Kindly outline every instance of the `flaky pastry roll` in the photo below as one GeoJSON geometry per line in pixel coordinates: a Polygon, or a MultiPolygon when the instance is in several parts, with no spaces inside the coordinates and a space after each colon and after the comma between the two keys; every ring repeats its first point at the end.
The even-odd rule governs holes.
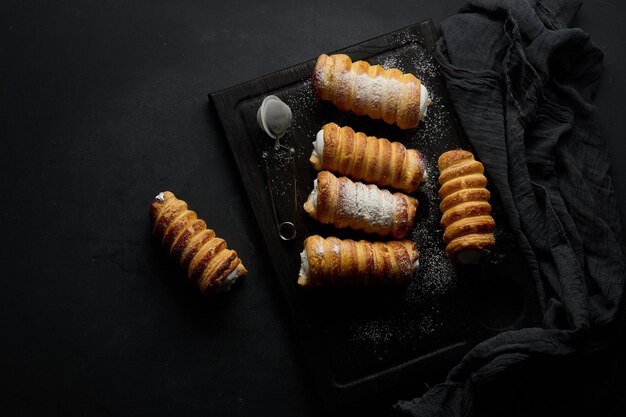
{"type": "Polygon", "coordinates": [[[335,237],[329,237],[325,239],[318,235],[314,235],[307,238],[304,243],[304,249],[301,255],[301,265],[298,281],[299,286],[307,287],[331,285],[332,286],[355,286],[404,285],[410,282],[414,272],[419,266],[419,254],[415,243],[409,240],[383,242],[355,241],[348,239],[342,240],[335,237]]]}
{"type": "Polygon", "coordinates": [[[389,186],[409,193],[414,192],[427,177],[423,155],[415,149],[408,149],[399,142],[391,142],[387,139],[368,136],[360,132],[356,133],[353,129],[347,126],[341,127],[334,123],[327,123],[317,134],[310,160],[316,170],[328,170],[357,180],[382,186],[389,186]]]}
{"type": "Polygon", "coordinates": [[[416,127],[421,119],[425,117],[430,101],[427,88],[413,74],[405,73],[396,68],[386,69],[379,65],[371,65],[364,61],[357,61],[353,63],[347,55],[341,54],[329,55],[323,54],[318,57],[312,76],[312,88],[315,95],[322,100],[332,101],[340,110],[345,111],[349,110],[358,115],[367,115],[373,119],[381,119],[390,124],[395,124],[402,129],[407,129],[416,127]]]}
{"type": "Polygon", "coordinates": [[[386,190],[382,190],[372,184],[355,183],[346,177],[338,178],[328,171],[321,171],[314,182],[314,188],[304,205],[305,211],[312,217],[325,224],[332,224],[336,227],[341,228],[349,227],[355,230],[362,230],[367,233],[375,233],[381,236],[390,235],[397,239],[403,238],[412,227],[418,203],[417,199],[401,193],[391,193],[386,190]]]}
{"type": "Polygon", "coordinates": [[[447,245],[446,253],[450,259],[465,263],[475,263],[482,254],[483,250],[495,246],[495,239],[493,232],[495,228],[495,222],[491,216],[490,193],[486,188],[487,180],[483,174],[484,168],[480,162],[475,160],[472,153],[464,150],[455,150],[446,152],[439,157],[438,164],[440,172],[439,180],[440,186],[439,195],[441,200],[440,209],[443,214],[441,220],[441,225],[444,229],[443,238],[447,245]]]}
{"type": "Polygon", "coordinates": [[[209,295],[226,290],[235,282],[247,272],[236,252],[228,248],[224,240],[216,236],[214,231],[208,228],[203,220],[199,219],[194,211],[189,210],[186,202],[177,198],[173,193],[166,191],[158,194],[151,203],[150,214],[153,225],[153,235],[160,241],[171,257],[181,265],[187,272],[188,278],[197,285],[202,293],[209,295]]]}

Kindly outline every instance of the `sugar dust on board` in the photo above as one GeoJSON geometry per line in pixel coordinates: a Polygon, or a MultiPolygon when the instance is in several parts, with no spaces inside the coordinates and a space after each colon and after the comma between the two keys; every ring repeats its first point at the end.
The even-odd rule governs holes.
{"type": "MultiPolygon", "coordinates": [[[[424,153],[429,177],[416,194],[420,201],[422,213],[427,212],[414,226],[409,238],[416,242],[420,251],[420,267],[413,281],[407,288],[396,310],[401,313],[374,320],[369,319],[350,324],[348,339],[378,348],[397,341],[409,342],[427,337],[445,327],[450,317],[443,309],[450,308],[441,302],[456,288],[457,278],[456,271],[442,249],[442,231],[439,225],[440,215],[438,206],[437,149],[456,147],[451,138],[452,116],[445,106],[442,96],[436,93],[441,91],[437,64],[432,54],[413,42],[414,35],[404,35],[411,37],[400,41],[408,44],[403,47],[405,53],[383,56],[377,61],[373,59],[371,64],[379,64],[385,68],[395,68],[415,74],[432,92],[431,97],[432,101],[425,119],[401,141],[407,146],[415,148],[424,153]]],[[[321,126],[331,120],[320,120],[320,127],[310,122],[321,118],[319,101],[313,94],[309,80],[305,80],[294,85],[288,90],[280,94],[280,98],[292,109],[293,115],[291,128],[285,138],[295,149],[296,164],[308,160],[310,153],[310,145],[321,126]]],[[[266,156],[270,165],[281,171],[291,167],[291,160],[285,152],[269,152],[266,156]]],[[[390,136],[389,140],[398,140],[390,136]]]]}
{"type": "Polygon", "coordinates": [[[295,85],[295,87],[286,92],[282,97],[283,101],[292,108],[294,116],[292,120],[292,132],[300,137],[296,138],[296,142],[305,142],[307,145],[314,140],[315,135],[322,125],[315,127],[311,122],[311,117],[315,112],[319,105],[319,101],[314,95],[311,86],[310,80],[305,80],[295,85]],[[310,140],[302,141],[302,138],[311,138],[310,140]]]}
{"type": "Polygon", "coordinates": [[[275,148],[273,145],[272,148],[262,153],[262,157],[267,166],[268,171],[274,197],[282,198],[286,197],[293,198],[293,163],[294,153],[289,150],[282,147],[275,148]]]}
{"type": "Polygon", "coordinates": [[[457,279],[456,269],[447,257],[441,245],[442,231],[439,225],[440,215],[438,204],[437,166],[435,159],[426,157],[426,162],[429,175],[428,181],[422,185],[418,193],[419,202],[428,206],[420,208],[426,212],[425,217],[416,222],[409,238],[415,241],[420,251],[420,267],[413,280],[404,293],[397,308],[404,313],[392,317],[355,323],[351,328],[351,339],[357,342],[365,342],[375,347],[394,342],[418,340],[435,333],[447,324],[444,318],[449,319],[454,309],[442,302],[456,289],[457,279]]]}

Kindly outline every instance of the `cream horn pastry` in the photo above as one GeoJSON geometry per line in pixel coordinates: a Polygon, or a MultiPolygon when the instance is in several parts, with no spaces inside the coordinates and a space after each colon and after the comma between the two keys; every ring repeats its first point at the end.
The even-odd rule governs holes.
{"type": "Polygon", "coordinates": [[[486,189],[487,179],[484,175],[484,167],[480,162],[476,161],[472,153],[464,150],[455,150],[446,152],[439,157],[438,164],[440,172],[439,180],[440,186],[439,195],[441,200],[440,209],[443,214],[441,220],[441,225],[444,229],[443,238],[447,245],[446,254],[450,259],[464,263],[475,263],[480,257],[484,250],[495,245],[495,238],[493,232],[495,228],[495,222],[491,215],[490,192],[486,189]]]}
{"type": "Polygon", "coordinates": [[[323,54],[318,57],[311,80],[313,92],[321,100],[331,101],[339,109],[345,111],[349,110],[358,115],[366,115],[374,119],[381,119],[390,124],[395,124],[402,129],[414,128],[426,115],[430,102],[428,90],[419,79],[409,73],[404,73],[397,68],[385,69],[379,65],[371,65],[364,61],[352,62],[348,56],[343,54],[328,55],[323,54]]]}
{"type": "Polygon", "coordinates": [[[302,287],[325,286],[363,286],[406,285],[411,281],[414,271],[419,267],[419,254],[415,243],[409,240],[383,242],[356,241],[348,239],[342,240],[335,237],[323,238],[317,234],[307,238],[304,243],[304,249],[301,254],[301,266],[299,274],[298,283],[302,287]]]}
{"type": "Polygon", "coordinates": [[[153,223],[153,234],[161,243],[170,256],[186,270],[189,279],[197,285],[203,294],[209,295],[230,289],[230,286],[248,272],[235,251],[227,248],[227,243],[222,239],[216,236],[214,231],[207,228],[206,224],[202,219],[198,219],[194,211],[189,210],[186,202],[177,198],[174,194],[167,190],[158,194],[153,200],[150,210],[150,216],[153,223]]]}
{"type": "Polygon", "coordinates": [[[364,182],[376,184],[383,187],[388,186],[409,193],[414,192],[427,177],[423,154],[414,149],[408,149],[399,142],[391,142],[384,138],[378,138],[358,132],[347,126],[341,127],[334,123],[327,123],[317,134],[310,160],[316,171],[327,170],[364,182]]]}
{"type": "Polygon", "coordinates": [[[328,171],[321,171],[314,182],[314,187],[304,205],[305,211],[312,217],[325,224],[331,224],[339,228],[349,227],[355,230],[362,230],[367,233],[375,233],[381,236],[390,235],[397,239],[401,239],[411,230],[418,202],[416,198],[400,193],[392,193],[386,190],[382,190],[372,184],[355,183],[346,177],[338,178],[328,171]]]}

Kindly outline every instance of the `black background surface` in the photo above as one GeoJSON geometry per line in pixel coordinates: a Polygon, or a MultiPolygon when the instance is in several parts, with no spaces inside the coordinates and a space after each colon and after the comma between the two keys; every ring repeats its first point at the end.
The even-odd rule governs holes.
{"type": "MultiPolygon", "coordinates": [[[[207,94],[426,19],[438,23],[458,10],[464,1],[417,1],[398,3],[366,1],[280,2],[123,1],[45,2],[4,1],[0,7],[0,222],[4,234],[0,244],[0,415],[260,415],[311,416],[323,414],[299,350],[247,200],[217,118],[207,102],[207,94]],[[151,239],[147,212],[152,196],[167,188],[186,200],[240,254],[250,272],[247,279],[223,297],[211,301],[201,297],[151,239]]],[[[626,223],[626,112],[623,100],[625,93],[625,4],[615,1],[586,1],[575,24],[587,31],[605,54],[605,70],[595,102],[608,135],[614,181],[623,228],[626,223]]],[[[423,392],[422,383],[397,394],[406,398],[423,392]]]]}

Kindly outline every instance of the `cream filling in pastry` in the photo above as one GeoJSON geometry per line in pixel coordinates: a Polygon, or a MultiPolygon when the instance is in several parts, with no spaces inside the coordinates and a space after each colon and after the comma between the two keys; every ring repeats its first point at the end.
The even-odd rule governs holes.
{"type": "Polygon", "coordinates": [[[421,84],[420,93],[420,105],[419,116],[420,120],[424,118],[427,115],[429,96],[427,87],[423,84],[421,84]]]}
{"type": "Polygon", "coordinates": [[[306,248],[301,252],[300,256],[301,260],[301,266],[299,274],[301,278],[308,279],[309,271],[309,266],[308,257],[306,252],[306,248]]]}
{"type": "Polygon", "coordinates": [[[310,199],[311,197],[311,202],[315,211],[317,211],[317,207],[318,193],[319,193],[318,188],[318,181],[316,178],[314,181],[314,187],[311,193],[310,199]]]}
{"type": "Polygon", "coordinates": [[[228,291],[234,283],[238,281],[239,277],[237,274],[239,269],[235,268],[224,280],[221,285],[219,289],[220,293],[222,291],[228,291]]]}
{"type": "Polygon", "coordinates": [[[314,148],[313,151],[313,155],[318,157],[321,163],[323,160],[324,138],[324,132],[322,128],[316,135],[316,140],[312,143],[314,148]]]}

